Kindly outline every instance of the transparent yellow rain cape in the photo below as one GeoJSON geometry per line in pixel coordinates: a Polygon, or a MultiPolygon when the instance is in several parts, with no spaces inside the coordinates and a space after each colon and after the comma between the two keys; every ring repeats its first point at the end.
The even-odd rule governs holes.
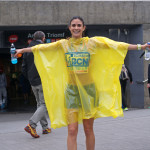
{"type": "Polygon", "coordinates": [[[50,117],[51,123],[51,128],[58,128],[64,126],[66,126],[71,123],[77,122],[81,123],[83,118],[84,119],[113,116],[114,117],[123,116],[123,112],[121,106],[121,91],[120,86],[119,77],[124,59],[126,55],[129,44],[121,42],[116,42],[107,38],[101,37],[95,37],[91,38],[86,37],[78,39],[61,40],[53,43],[47,44],[43,44],[32,47],[32,50],[34,54],[35,62],[36,66],[41,77],[45,100],[48,112],[50,117]]]}

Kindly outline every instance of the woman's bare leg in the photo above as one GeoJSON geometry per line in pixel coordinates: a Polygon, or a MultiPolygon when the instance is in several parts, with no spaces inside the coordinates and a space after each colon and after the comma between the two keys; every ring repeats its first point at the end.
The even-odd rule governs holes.
{"type": "Polygon", "coordinates": [[[95,137],[93,128],[94,118],[89,118],[91,119],[84,119],[83,122],[84,130],[86,138],[86,146],[87,150],[94,150],[95,148],[95,137]]]}
{"type": "Polygon", "coordinates": [[[68,150],[77,150],[77,140],[78,126],[78,122],[70,124],[68,126],[68,133],[67,144],[68,150]]]}

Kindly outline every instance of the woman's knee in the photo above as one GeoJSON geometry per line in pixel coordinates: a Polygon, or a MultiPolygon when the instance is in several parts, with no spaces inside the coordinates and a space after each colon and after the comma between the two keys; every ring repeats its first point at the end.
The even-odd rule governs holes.
{"type": "Polygon", "coordinates": [[[84,127],[84,131],[87,136],[93,134],[94,133],[93,128],[94,119],[87,119],[89,120],[84,120],[83,123],[84,127]]]}
{"type": "Polygon", "coordinates": [[[93,128],[91,127],[87,127],[85,128],[84,129],[85,135],[87,136],[93,134],[94,132],[93,133],[93,128]]]}
{"type": "Polygon", "coordinates": [[[76,125],[69,125],[68,128],[68,135],[73,136],[77,136],[78,130],[78,126],[76,125]]]}

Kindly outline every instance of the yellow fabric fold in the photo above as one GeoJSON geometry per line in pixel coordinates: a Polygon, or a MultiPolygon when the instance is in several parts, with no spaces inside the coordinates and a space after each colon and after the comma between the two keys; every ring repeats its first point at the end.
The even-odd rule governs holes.
{"type": "Polygon", "coordinates": [[[43,89],[45,101],[50,119],[52,128],[59,128],[78,121],[80,124],[82,121],[82,119],[96,118],[103,117],[107,117],[111,116],[115,118],[119,116],[123,116],[123,112],[121,106],[121,91],[120,86],[119,77],[124,59],[126,55],[129,44],[121,42],[117,42],[104,37],[95,37],[91,38],[85,37],[84,38],[78,39],[61,40],[53,43],[47,44],[43,44],[32,47],[33,52],[36,66],[41,78],[43,89]]]}

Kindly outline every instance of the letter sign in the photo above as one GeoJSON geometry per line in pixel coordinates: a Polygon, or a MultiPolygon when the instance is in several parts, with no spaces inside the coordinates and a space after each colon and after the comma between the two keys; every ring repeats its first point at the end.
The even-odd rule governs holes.
{"type": "Polygon", "coordinates": [[[16,35],[10,35],[8,40],[9,40],[10,43],[14,43],[18,40],[18,36],[16,35]]]}

